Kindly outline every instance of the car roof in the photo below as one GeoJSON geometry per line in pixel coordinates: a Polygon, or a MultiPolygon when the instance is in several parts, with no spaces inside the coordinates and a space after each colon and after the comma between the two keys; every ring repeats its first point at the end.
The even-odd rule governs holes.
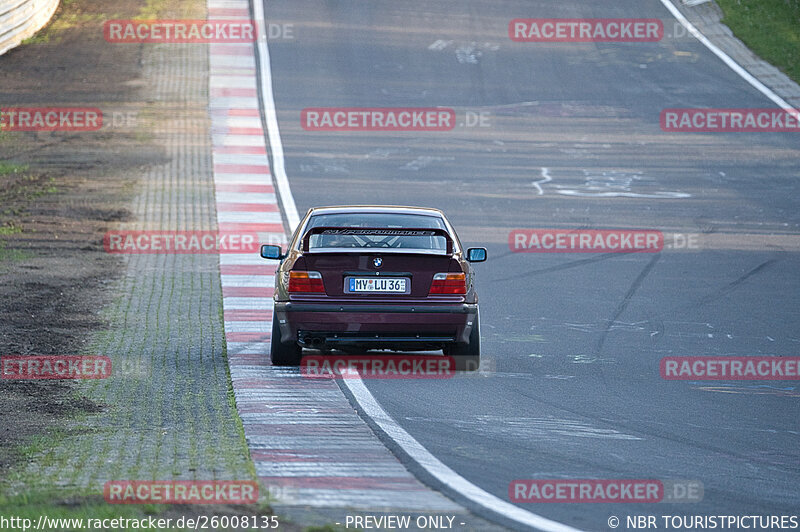
{"type": "Polygon", "coordinates": [[[353,205],[349,206],[337,206],[315,207],[308,210],[311,215],[326,214],[361,213],[378,213],[401,214],[412,214],[438,217],[443,219],[444,215],[443,212],[437,209],[433,208],[406,206],[374,205],[353,205]]]}

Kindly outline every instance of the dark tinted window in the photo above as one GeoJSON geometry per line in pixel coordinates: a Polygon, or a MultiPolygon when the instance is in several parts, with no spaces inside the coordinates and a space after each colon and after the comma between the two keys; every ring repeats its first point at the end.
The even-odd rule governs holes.
{"type": "MultiPolygon", "coordinates": [[[[412,228],[428,229],[433,228],[446,229],[441,217],[411,214],[375,213],[338,213],[336,214],[323,214],[312,216],[305,231],[315,227],[382,228],[391,228],[395,229],[412,228]]],[[[310,249],[319,248],[366,248],[415,249],[434,250],[444,252],[446,248],[446,241],[444,237],[438,236],[392,236],[320,235],[313,235],[309,243],[310,249]]]]}

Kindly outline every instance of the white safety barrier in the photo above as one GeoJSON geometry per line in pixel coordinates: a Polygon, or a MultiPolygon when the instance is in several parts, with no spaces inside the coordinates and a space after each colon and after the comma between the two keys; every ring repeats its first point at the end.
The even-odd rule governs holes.
{"type": "Polygon", "coordinates": [[[47,23],[55,12],[60,0],[0,0],[0,55],[20,44],[23,40],[33,35],[47,23]]]}

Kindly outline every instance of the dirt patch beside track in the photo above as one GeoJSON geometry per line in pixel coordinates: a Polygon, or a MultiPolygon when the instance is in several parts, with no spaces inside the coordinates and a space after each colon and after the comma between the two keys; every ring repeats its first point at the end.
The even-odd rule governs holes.
{"type": "MultiPolygon", "coordinates": [[[[131,2],[72,0],[44,32],[0,60],[3,78],[0,82],[0,107],[77,107],[98,109],[104,118],[100,129],[87,132],[0,132],[0,309],[7,318],[0,326],[0,355],[90,355],[107,357],[112,366],[108,378],[75,382],[0,381],[0,403],[4,422],[0,434],[0,511],[38,515],[58,513],[91,517],[122,511],[115,506],[93,503],[109,480],[256,480],[256,476],[233,400],[226,353],[218,256],[211,254],[174,254],[110,255],[101,245],[105,232],[119,229],[216,231],[208,94],[208,46],[201,43],[114,44],[103,39],[103,22],[112,19],[202,19],[206,17],[204,0],[151,0],[131,2]],[[72,509],[69,501],[85,501],[72,509]]],[[[269,493],[264,491],[252,513],[268,510],[269,493]]]]}
{"type": "MultiPolygon", "coordinates": [[[[106,286],[120,274],[121,261],[103,252],[102,237],[110,222],[127,220],[136,178],[144,167],[164,158],[163,150],[148,138],[135,118],[147,99],[137,89],[141,68],[141,46],[110,47],[103,41],[102,22],[111,17],[134,17],[145,4],[144,0],[66,0],[50,25],[28,43],[0,57],[0,107],[98,107],[106,114],[106,125],[97,132],[0,132],[0,355],[84,354],[89,334],[106,326],[100,311],[112,298],[106,286]]],[[[69,429],[71,417],[101,410],[104,406],[76,394],[70,382],[0,380],[0,405],[3,421],[0,431],[0,472],[20,459],[20,446],[69,429]]]]}

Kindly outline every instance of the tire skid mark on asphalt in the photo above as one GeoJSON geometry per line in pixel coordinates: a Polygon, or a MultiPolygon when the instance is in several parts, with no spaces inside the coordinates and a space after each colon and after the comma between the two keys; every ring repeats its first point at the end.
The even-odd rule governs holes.
{"type": "Polygon", "coordinates": [[[753,268],[738,278],[712,293],[705,296],[687,308],[698,308],[721,298],[734,290],[749,279],[751,277],[771,267],[777,263],[779,259],[770,259],[753,268]]]}
{"type": "Polygon", "coordinates": [[[633,297],[646,278],[655,266],[661,256],[657,254],[651,258],[637,277],[633,282],[621,301],[614,311],[614,315],[608,320],[605,329],[598,340],[595,350],[595,356],[599,357],[609,333],[619,317],[624,313],[633,297]]]}

